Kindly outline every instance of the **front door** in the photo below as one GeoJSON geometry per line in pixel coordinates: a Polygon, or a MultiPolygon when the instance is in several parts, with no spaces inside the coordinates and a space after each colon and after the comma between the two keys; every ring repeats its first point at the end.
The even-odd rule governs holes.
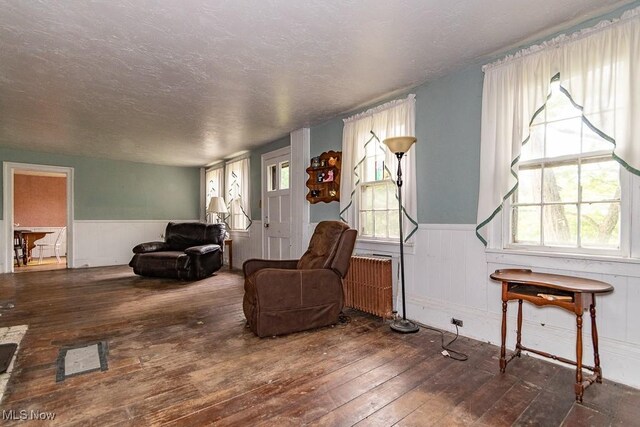
{"type": "Polygon", "coordinates": [[[263,203],[262,210],[264,231],[263,238],[263,257],[267,259],[290,259],[290,220],[291,216],[290,199],[290,151],[289,147],[262,155],[262,169],[263,173],[262,188],[262,197],[263,203]]]}

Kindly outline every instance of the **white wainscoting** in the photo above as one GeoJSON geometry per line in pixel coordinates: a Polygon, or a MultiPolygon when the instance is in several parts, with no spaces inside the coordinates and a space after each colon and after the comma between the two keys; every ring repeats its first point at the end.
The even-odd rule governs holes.
{"type": "MultiPolygon", "coordinates": [[[[132,248],[139,243],[150,241],[164,241],[164,232],[167,224],[170,220],[75,220],[74,225],[74,243],[75,257],[73,265],[77,268],[92,267],[128,264],[132,256],[132,248]]],[[[234,268],[240,268],[245,260],[251,258],[260,258],[262,254],[262,221],[254,221],[250,231],[230,234],[233,239],[234,268]]],[[[4,261],[7,248],[0,244],[0,272],[6,272],[4,261]]],[[[0,241],[4,241],[4,227],[0,231],[0,241]]],[[[62,253],[66,253],[66,239],[62,249],[62,253]]],[[[184,222],[190,220],[171,220],[177,222],[184,222]]],[[[54,234],[46,236],[55,239],[54,234]]],[[[37,257],[37,248],[33,254],[37,257]]],[[[50,248],[51,257],[54,251],[50,248]]],[[[4,224],[0,221],[0,228],[4,224]]]]}
{"type": "MultiPolygon", "coordinates": [[[[408,271],[407,291],[408,317],[425,324],[452,331],[456,330],[450,323],[451,316],[464,320],[464,327],[459,330],[461,335],[500,345],[501,305],[501,285],[489,279],[488,274],[499,268],[531,268],[536,271],[578,276],[610,282],[616,289],[613,293],[597,298],[597,311],[600,353],[604,378],[640,388],[640,331],[634,309],[640,305],[640,281],[637,264],[553,256],[516,255],[497,251],[487,252],[475,235],[475,225],[421,225],[417,234],[414,261],[408,271]]],[[[524,303],[523,344],[575,360],[575,315],[554,307],[541,308],[524,303]]],[[[593,364],[590,322],[586,316],[583,329],[584,363],[593,364]]],[[[516,304],[509,303],[507,347],[513,348],[515,344],[516,304]]]]}
{"type": "Polygon", "coordinates": [[[229,232],[230,236],[233,241],[233,264],[234,269],[241,269],[244,262],[249,259],[256,258],[262,258],[262,231],[263,229],[261,220],[253,220],[251,227],[246,231],[242,231],[238,232],[234,231],[229,232]]]}
{"type": "MultiPolygon", "coordinates": [[[[7,259],[6,252],[8,249],[6,244],[0,244],[0,273],[4,273],[7,272],[7,266],[5,266],[4,260],[7,259]]],[[[4,224],[4,220],[0,220],[0,242],[6,242],[4,233],[5,229],[4,224]]],[[[13,260],[13,254],[12,257],[13,260]]]]}
{"type": "Polygon", "coordinates": [[[74,266],[78,268],[128,264],[132,256],[132,248],[138,244],[143,242],[164,240],[164,233],[168,220],[141,220],[137,221],[113,220],[83,220],[74,222],[74,249],[75,255],[74,266]]]}
{"type": "MultiPolygon", "coordinates": [[[[253,258],[262,258],[262,248],[263,222],[260,220],[253,220],[252,224],[249,230],[240,232],[230,231],[230,236],[233,240],[233,247],[234,269],[241,269],[244,261],[253,258]]],[[[305,251],[316,224],[312,223],[307,227],[303,229],[303,244],[305,251]]],[[[303,254],[295,255],[292,254],[292,258],[297,258],[303,254]]]]}

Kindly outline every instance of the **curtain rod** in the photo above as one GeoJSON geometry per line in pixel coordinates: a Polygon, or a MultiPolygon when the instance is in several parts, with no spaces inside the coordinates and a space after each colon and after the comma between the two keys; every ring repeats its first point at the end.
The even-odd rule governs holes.
{"type": "Polygon", "coordinates": [[[594,26],[577,31],[568,35],[561,34],[549,40],[543,41],[542,43],[529,46],[493,62],[486,64],[481,68],[484,73],[489,69],[495,68],[513,62],[522,58],[539,52],[547,49],[556,48],[569,43],[574,42],[606,29],[610,29],[613,26],[622,24],[634,18],[640,17],[640,7],[625,11],[620,18],[616,18],[609,20],[603,20],[594,26]]]}
{"type": "Polygon", "coordinates": [[[414,94],[409,94],[406,98],[402,99],[398,99],[382,104],[378,106],[357,114],[351,116],[342,120],[345,123],[360,119],[399,105],[408,101],[414,100],[416,95],[414,94]]]}

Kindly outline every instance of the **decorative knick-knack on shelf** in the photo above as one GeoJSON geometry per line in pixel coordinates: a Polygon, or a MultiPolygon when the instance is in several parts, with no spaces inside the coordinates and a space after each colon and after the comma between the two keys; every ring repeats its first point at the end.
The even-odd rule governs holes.
{"type": "Polygon", "coordinates": [[[309,190],[305,198],[312,204],[320,202],[327,203],[340,200],[340,182],[341,160],[341,152],[330,151],[325,152],[318,156],[311,158],[310,167],[306,170],[308,174],[308,178],[306,184],[309,190]]]}

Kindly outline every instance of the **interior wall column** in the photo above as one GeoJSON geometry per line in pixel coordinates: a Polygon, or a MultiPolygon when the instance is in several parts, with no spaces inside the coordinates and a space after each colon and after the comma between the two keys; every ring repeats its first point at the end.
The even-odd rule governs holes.
{"type": "Polygon", "coordinates": [[[206,184],[205,175],[206,171],[205,168],[200,168],[200,199],[199,203],[200,205],[199,214],[199,218],[201,222],[206,222],[207,218],[206,209],[207,209],[206,202],[206,184]]]}
{"type": "Polygon", "coordinates": [[[290,169],[291,219],[291,244],[290,253],[292,258],[297,258],[301,256],[308,247],[310,218],[310,204],[305,200],[307,175],[306,172],[310,159],[310,128],[301,128],[290,133],[291,163],[290,169]]]}

